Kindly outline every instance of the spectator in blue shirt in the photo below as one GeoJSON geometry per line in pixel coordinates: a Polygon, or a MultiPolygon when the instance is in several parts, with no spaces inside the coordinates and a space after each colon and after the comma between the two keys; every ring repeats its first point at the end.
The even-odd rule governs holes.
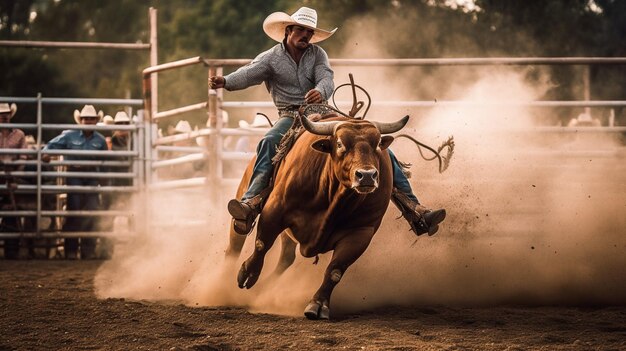
{"type": "MultiPolygon", "coordinates": [[[[49,141],[44,150],[57,150],[61,149],[72,150],[104,151],[108,150],[105,137],[97,131],[89,130],[66,130],[56,137],[49,141]]],[[[91,211],[100,209],[99,193],[95,192],[86,192],[82,193],[68,192],[66,210],[71,211],[91,211]]],[[[95,217],[77,217],[67,216],[63,230],[69,232],[81,232],[94,231],[96,228],[95,217]]],[[[82,125],[96,125],[101,119],[103,115],[102,111],[96,112],[93,105],[85,105],[81,111],[75,110],[74,115],[75,121],[82,125]]],[[[80,258],[85,259],[96,259],[96,248],[97,238],[80,238],[80,258]]],[[[64,242],[65,248],[66,259],[78,259],[79,238],[66,238],[64,242]]],[[[68,177],[65,183],[69,186],[99,186],[99,180],[95,178],[68,177]]],[[[92,166],[71,165],[66,168],[70,172],[98,172],[100,167],[92,166]]],[[[88,156],[66,155],[64,160],[92,160],[99,158],[95,156],[88,156]]],[[[51,155],[45,154],[41,157],[44,162],[49,162],[51,155]]]]}

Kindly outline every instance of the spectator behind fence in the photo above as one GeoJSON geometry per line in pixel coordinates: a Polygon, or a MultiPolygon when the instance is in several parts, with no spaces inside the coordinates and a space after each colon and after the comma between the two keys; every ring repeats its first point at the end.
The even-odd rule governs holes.
{"type": "MultiPolygon", "coordinates": [[[[111,193],[103,193],[101,197],[102,201],[101,207],[105,210],[125,210],[129,208],[130,194],[123,192],[115,192],[111,193]]],[[[115,130],[111,136],[109,147],[111,151],[130,151],[132,147],[129,130],[115,130]]],[[[112,242],[105,238],[100,238],[101,256],[109,259],[112,255],[114,246],[112,242]]],[[[125,111],[118,111],[112,121],[112,125],[130,125],[131,120],[125,111]]],[[[132,186],[132,179],[128,178],[117,178],[111,177],[109,181],[109,185],[118,187],[121,186],[132,186]]],[[[101,226],[105,231],[113,231],[114,227],[114,222],[112,217],[104,217],[101,226]]],[[[112,166],[107,168],[107,172],[131,172],[130,166],[112,166]]],[[[115,157],[114,161],[128,161],[129,157],[115,157]]]]}
{"type": "MultiPolygon", "coordinates": [[[[0,149],[26,149],[25,133],[19,129],[3,127],[3,124],[9,123],[17,110],[16,104],[0,103],[0,149]]],[[[13,191],[16,186],[16,179],[11,175],[10,171],[22,169],[23,166],[16,167],[4,164],[5,162],[20,159],[24,159],[26,155],[10,154],[0,154],[0,161],[1,171],[0,178],[0,183],[6,184],[7,190],[1,193],[0,205],[3,211],[18,211],[18,206],[15,195],[13,191]]],[[[11,239],[4,239],[4,257],[8,259],[15,259],[19,258],[19,238],[13,238],[11,239]]],[[[11,217],[2,217],[2,221],[0,224],[0,232],[21,232],[22,230],[19,218],[10,216],[11,217]]]]}
{"type": "MultiPolygon", "coordinates": [[[[61,149],[70,150],[103,151],[108,150],[104,136],[96,131],[90,130],[66,130],[49,142],[43,150],[57,150],[61,149]]],[[[81,193],[68,192],[66,210],[71,211],[92,211],[101,209],[98,193],[94,191],[81,193]]],[[[93,231],[97,228],[95,217],[91,216],[83,216],[79,217],[67,216],[63,230],[69,232],[83,231],[84,232],[93,231]]],[[[97,112],[93,105],[85,105],[81,111],[74,110],[74,118],[77,123],[83,125],[95,125],[99,122],[103,115],[102,111],[97,112]]],[[[97,239],[82,237],[80,241],[80,257],[84,259],[96,259],[96,247],[97,239]]],[[[78,259],[79,238],[66,238],[64,242],[66,259],[78,259]]],[[[75,177],[68,177],[65,182],[69,186],[89,186],[94,187],[99,185],[99,178],[75,177]]],[[[100,171],[98,166],[71,165],[67,167],[69,172],[85,172],[96,173],[100,171]]],[[[66,155],[64,160],[96,160],[97,156],[66,155]]],[[[45,153],[42,157],[42,161],[49,162],[51,156],[45,153]]]]}
{"type": "MultiPolygon", "coordinates": [[[[163,167],[159,173],[159,177],[163,179],[187,179],[193,177],[196,171],[196,166],[190,162],[185,162],[179,164],[163,167]]],[[[187,134],[193,132],[191,125],[187,120],[180,120],[173,129],[168,126],[167,136],[171,136],[187,134]]],[[[190,153],[187,151],[162,151],[158,154],[161,160],[170,160],[186,156],[190,153]]],[[[180,140],[173,141],[171,146],[176,147],[191,147],[196,146],[195,139],[188,138],[180,140]]]]}
{"type": "MultiPolygon", "coordinates": [[[[107,126],[114,125],[114,119],[113,117],[109,115],[105,115],[100,122],[97,123],[98,126],[107,126]]],[[[100,132],[105,138],[107,145],[107,146],[110,151],[111,149],[112,132],[108,130],[100,132]]]]}
{"type": "Polygon", "coordinates": [[[568,123],[568,126],[571,127],[590,126],[595,127],[601,126],[601,121],[596,118],[592,118],[590,114],[586,113],[580,113],[576,118],[572,118],[568,123]]]}
{"type": "MultiPolygon", "coordinates": [[[[257,144],[261,140],[262,136],[252,135],[254,136],[247,135],[239,138],[237,141],[235,148],[236,151],[249,152],[254,152],[257,144]]],[[[240,120],[238,123],[240,128],[245,129],[268,128],[272,127],[268,118],[261,114],[256,114],[251,124],[244,120],[240,120]]]]}
{"type": "MultiPolygon", "coordinates": [[[[118,130],[113,133],[112,140],[112,151],[130,151],[132,148],[132,142],[129,130],[118,130]]],[[[112,206],[116,209],[124,209],[128,208],[128,202],[130,201],[130,197],[128,193],[114,193],[112,197],[112,206]]],[[[115,125],[130,125],[131,120],[125,111],[120,111],[115,115],[114,122],[115,125]]],[[[119,186],[132,186],[132,178],[113,178],[110,185],[119,186]]],[[[123,173],[131,172],[131,166],[124,166],[120,167],[111,168],[111,172],[125,172],[123,173]]],[[[121,161],[125,160],[129,161],[131,158],[125,157],[122,158],[115,159],[121,161]]]]}

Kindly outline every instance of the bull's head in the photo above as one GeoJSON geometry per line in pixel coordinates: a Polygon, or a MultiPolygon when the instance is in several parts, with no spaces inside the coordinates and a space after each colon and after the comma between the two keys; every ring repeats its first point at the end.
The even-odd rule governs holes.
{"type": "Polygon", "coordinates": [[[371,193],[378,188],[379,180],[379,165],[382,152],[393,142],[394,138],[388,134],[396,132],[403,128],[410,117],[406,116],[395,122],[389,123],[362,120],[314,122],[303,117],[302,122],[305,129],[311,133],[318,135],[329,136],[329,138],[319,139],[312,144],[312,148],[320,152],[328,153],[333,161],[333,171],[337,179],[345,186],[363,194],[371,193]]]}

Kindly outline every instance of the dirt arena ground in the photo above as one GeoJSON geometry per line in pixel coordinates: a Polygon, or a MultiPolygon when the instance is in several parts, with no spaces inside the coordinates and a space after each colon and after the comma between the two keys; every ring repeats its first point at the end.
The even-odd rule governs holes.
{"type": "MultiPolygon", "coordinates": [[[[548,135],[522,132],[534,128],[533,114],[523,109],[441,109],[415,119],[406,131],[434,145],[454,134],[457,147],[451,168],[439,175],[435,165],[421,162],[414,147],[399,141],[392,146],[398,158],[415,162],[413,185],[426,205],[448,209],[448,217],[437,236],[414,238],[395,208],[390,208],[369,248],[350,269],[333,293],[331,321],[310,321],[301,316],[304,307],[318,287],[330,254],[322,255],[316,266],[311,258],[297,257],[293,267],[270,285],[261,280],[250,290],[239,290],[234,282],[238,267],[254,248],[254,239],[248,241],[234,271],[223,264],[230,218],[223,207],[235,190],[220,188],[223,198],[211,203],[208,189],[189,189],[150,195],[149,230],[120,241],[110,261],[25,260],[0,262],[0,350],[356,350],[626,350],[626,161],[622,140],[613,135],[586,133],[548,135]]],[[[544,93],[528,87],[518,75],[506,74],[482,79],[467,95],[469,100],[533,101],[544,93]]],[[[269,253],[264,274],[270,275],[276,257],[269,253]]],[[[387,89],[395,95],[400,89],[387,89]]]]}
{"type": "Polygon", "coordinates": [[[176,303],[136,301],[121,299],[97,299],[94,293],[94,276],[102,261],[74,261],[52,260],[10,261],[0,260],[0,350],[278,350],[282,349],[319,350],[626,350],[626,307],[532,307],[454,308],[439,306],[424,306],[377,309],[353,314],[335,315],[331,321],[310,321],[302,317],[288,317],[269,314],[252,314],[241,308],[217,307],[190,307],[176,303]]]}

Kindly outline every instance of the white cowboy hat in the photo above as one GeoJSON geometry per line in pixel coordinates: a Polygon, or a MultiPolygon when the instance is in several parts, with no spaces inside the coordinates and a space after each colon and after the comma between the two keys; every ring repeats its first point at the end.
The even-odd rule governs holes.
{"type": "Polygon", "coordinates": [[[110,125],[114,123],[113,117],[109,115],[105,115],[102,119],[103,126],[104,125],[110,125]]]}
{"type": "Polygon", "coordinates": [[[101,120],[103,118],[104,114],[102,110],[101,110],[97,112],[96,111],[93,105],[85,105],[81,111],[76,110],[75,109],[74,114],[75,123],[80,124],[81,118],[86,117],[97,117],[101,120]]]}
{"type": "Polygon", "coordinates": [[[299,25],[314,30],[314,34],[309,42],[314,43],[321,42],[334,34],[337,28],[330,31],[317,28],[317,12],[313,9],[305,7],[302,7],[291,16],[283,12],[275,12],[271,14],[264,20],[263,29],[267,35],[275,41],[282,42],[285,36],[285,27],[292,25],[299,25]]]}
{"type": "Polygon", "coordinates": [[[130,123],[131,121],[126,112],[124,111],[120,111],[115,114],[114,122],[115,124],[120,123],[130,123]]]}
{"type": "Polygon", "coordinates": [[[179,133],[188,133],[192,131],[192,129],[188,121],[184,120],[180,120],[176,125],[174,129],[174,132],[179,133]]]}
{"type": "Polygon", "coordinates": [[[247,121],[243,120],[239,120],[238,124],[240,128],[261,128],[270,127],[270,123],[269,122],[263,115],[257,114],[256,114],[254,118],[252,123],[248,123],[247,121]]]}
{"type": "Polygon", "coordinates": [[[7,103],[0,103],[0,114],[6,114],[6,113],[10,114],[9,119],[11,119],[15,114],[17,110],[17,105],[14,103],[10,104],[10,105],[7,103]]]}

